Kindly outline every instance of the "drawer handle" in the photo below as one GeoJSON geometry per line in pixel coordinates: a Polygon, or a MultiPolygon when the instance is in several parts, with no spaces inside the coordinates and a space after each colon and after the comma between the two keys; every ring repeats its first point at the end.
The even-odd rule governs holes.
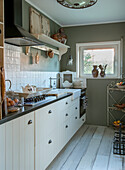
{"type": "Polygon", "coordinates": [[[68,125],[66,125],[66,128],[68,128],[68,125]]]}
{"type": "Polygon", "coordinates": [[[0,30],[0,35],[2,32],[0,28],[0,30]]]}
{"type": "Polygon", "coordinates": [[[49,139],[48,144],[51,144],[52,142],[52,140],[50,140],[49,139]]]}
{"type": "Polygon", "coordinates": [[[68,116],[68,113],[66,113],[66,116],[68,116]]]}
{"type": "Polygon", "coordinates": [[[50,109],[48,113],[51,114],[52,112],[50,109]]]}
{"type": "Polygon", "coordinates": [[[75,107],[76,110],[79,108],[75,107]]]}
{"type": "Polygon", "coordinates": [[[81,120],[84,121],[84,119],[81,120]]]}
{"type": "Polygon", "coordinates": [[[68,103],[69,102],[66,102],[66,106],[68,103]]]}
{"type": "Polygon", "coordinates": [[[29,120],[28,123],[28,125],[32,124],[32,120],[29,120]]]}
{"type": "Polygon", "coordinates": [[[77,119],[77,117],[74,118],[77,119]]]}

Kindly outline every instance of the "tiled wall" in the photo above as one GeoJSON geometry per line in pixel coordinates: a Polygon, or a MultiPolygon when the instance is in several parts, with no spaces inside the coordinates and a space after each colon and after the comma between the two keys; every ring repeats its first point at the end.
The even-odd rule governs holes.
{"type": "MultiPolygon", "coordinates": [[[[49,87],[50,85],[50,77],[54,77],[55,78],[58,72],[49,72],[31,71],[20,71],[20,56],[22,52],[22,48],[5,44],[5,77],[6,79],[10,79],[12,83],[12,90],[21,90],[21,86],[24,86],[28,84],[32,85],[36,85],[38,87],[49,87]]],[[[6,82],[6,88],[8,91],[9,84],[10,83],[6,82]]]]}

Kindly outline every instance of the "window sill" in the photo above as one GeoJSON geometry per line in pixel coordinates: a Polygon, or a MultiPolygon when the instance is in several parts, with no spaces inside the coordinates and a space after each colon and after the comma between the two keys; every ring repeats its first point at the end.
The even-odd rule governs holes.
{"type": "Polygon", "coordinates": [[[97,78],[86,76],[82,76],[84,77],[79,77],[79,79],[87,79],[98,80],[102,80],[108,79],[111,80],[109,79],[114,80],[118,79],[118,80],[122,78],[120,77],[105,77],[107,76],[103,77],[97,77],[97,78]]]}

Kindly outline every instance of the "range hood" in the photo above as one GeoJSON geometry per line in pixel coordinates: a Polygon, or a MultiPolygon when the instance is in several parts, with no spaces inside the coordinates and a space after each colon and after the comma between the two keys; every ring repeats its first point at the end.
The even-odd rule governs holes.
{"type": "Polygon", "coordinates": [[[39,40],[29,33],[29,32],[22,28],[22,0],[4,0],[4,4],[5,22],[5,43],[6,43],[17,46],[40,46],[45,44],[39,40]]]}

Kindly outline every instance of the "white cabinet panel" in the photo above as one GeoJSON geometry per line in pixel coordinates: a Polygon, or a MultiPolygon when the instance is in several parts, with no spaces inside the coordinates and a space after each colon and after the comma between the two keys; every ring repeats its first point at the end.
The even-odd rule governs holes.
{"type": "Polygon", "coordinates": [[[0,126],[0,170],[5,170],[5,124],[1,125],[0,126]]]}
{"type": "Polygon", "coordinates": [[[6,153],[6,170],[13,170],[13,154],[12,156],[13,150],[13,138],[12,133],[13,135],[12,125],[12,121],[9,122],[5,124],[6,128],[5,126],[6,130],[5,128],[6,132],[5,131],[6,136],[6,143],[5,141],[6,151],[5,149],[6,153]]]}
{"type": "Polygon", "coordinates": [[[6,137],[6,170],[34,170],[34,114],[33,112],[31,113],[26,115],[19,118],[13,120],[5,124],[6,128],[6,133],[5,131],[6,137]]]}

